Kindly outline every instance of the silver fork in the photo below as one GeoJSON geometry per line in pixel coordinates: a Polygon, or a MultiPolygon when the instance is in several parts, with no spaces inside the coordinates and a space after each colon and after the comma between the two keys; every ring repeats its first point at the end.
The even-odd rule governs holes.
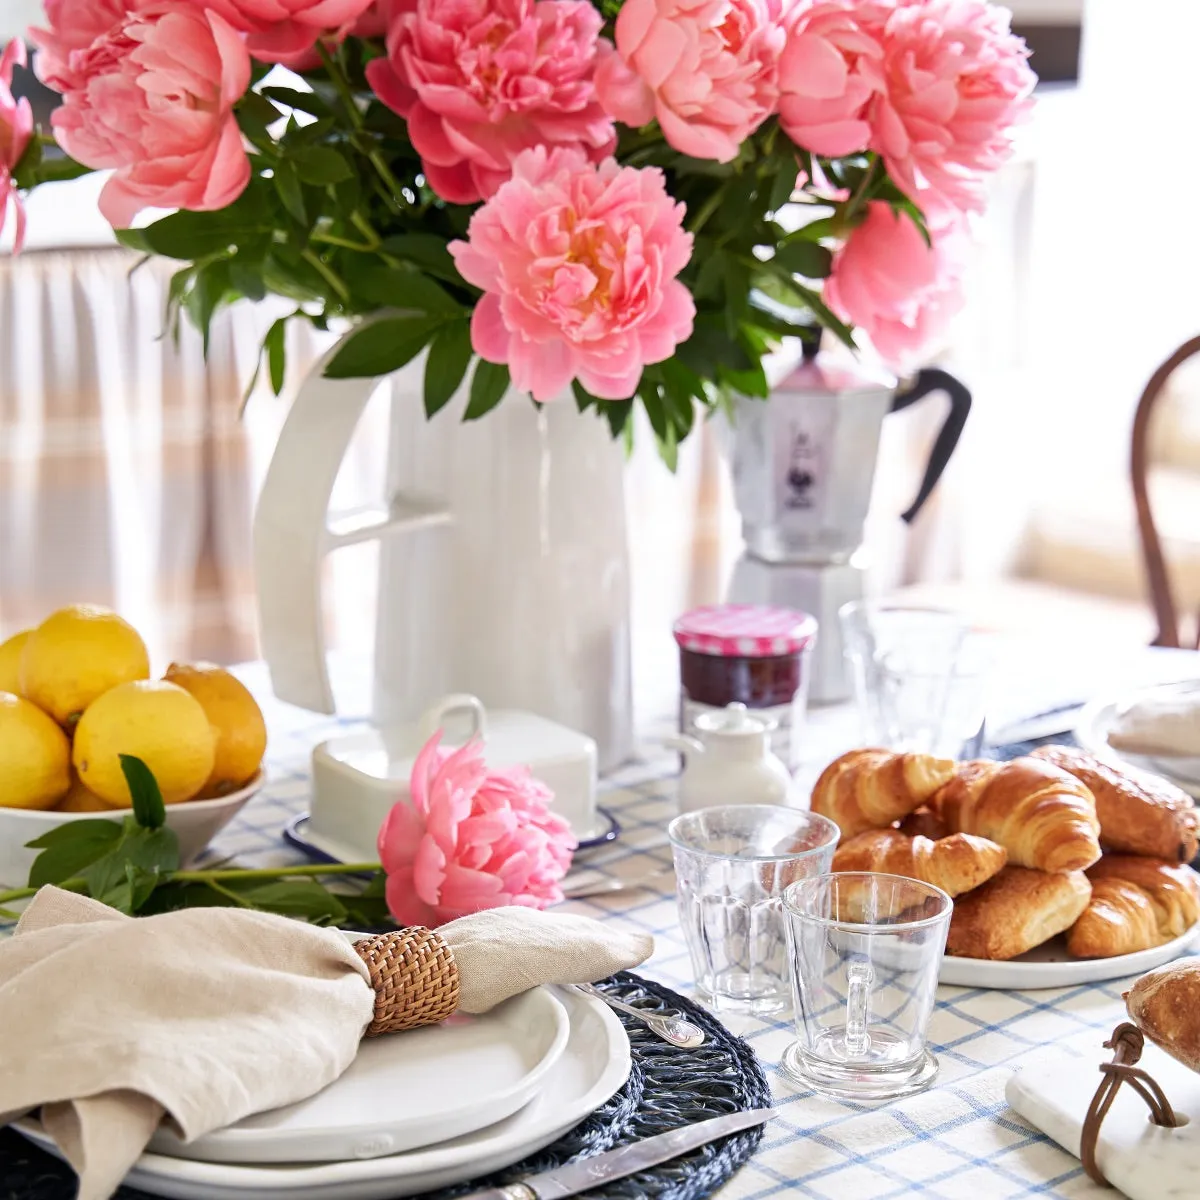
{"type": "Polygon", "coordinates": [[[618,1000],[590,983],[574,985],[577,989],[601,1000],[614,1010],[639,1020],[663,1040],[679,1048],[690,1049],[703,1045],[707,1037],[698,1026],[677,1016],[647,1012],[618,1000]]]}

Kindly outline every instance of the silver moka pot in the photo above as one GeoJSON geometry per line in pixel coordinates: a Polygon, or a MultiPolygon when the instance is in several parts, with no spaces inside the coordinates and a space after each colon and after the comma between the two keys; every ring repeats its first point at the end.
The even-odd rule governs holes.
{"type": "Polygon", "coordinates": [[[951,405],[935,442],[916,499],[901,518],[911,523],[935,487],[957,443],[970,410],[971,396],[965,385],[944,370],[926,367],[903,385],[891,376],[819,351],[819,338],[806,341],[804,356],[798,367],[772,390],[769,400],[737,398],[731,448],[734,491],[742,519],[746,548],[732,576],[729,601],[740,603],[771,603],[800,609],[818,618],[818,633],[808,694],[814,702],[833,702],[851,694],[837,614],[841,605],[862,596],[866,563],[862,545],[884,419],[935,392],[945,392],[951,405]]]}

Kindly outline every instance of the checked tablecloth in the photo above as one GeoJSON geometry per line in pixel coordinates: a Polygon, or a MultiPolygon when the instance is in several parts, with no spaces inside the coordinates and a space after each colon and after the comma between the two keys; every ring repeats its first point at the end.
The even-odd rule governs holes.
{"type": "MultiPolygon", "coordinates": [[[[826,1101],[794,1086],[777,1066],[793,1035],[789,1019],[726,1018],[728,1026],[749,1040],[766,1068],[781,1116],[770,1124],[758,1153],[720,1193],[721,1200],[800,1196],[845,1200],[873,1200],[910,1195],[948,1200],[995,1200],[1031,1196],[1097,1198],[1115,1195],[1088,1182],[1077,1162],[1007,1108],[1004,1096],[1005,1081],[1024,1057],[1052,1044],[1080,1054],[1080,1070],[1092,1072],[1103,1054],[1099,1046],[1121,1017],[1123,981],[1046,991],[1018,992],[941,986],[929,1036],[942,1070],[932,1090],[880,1108],[826,1101]]],[[[210,849],[216,857],[235,856],[240,865],[282,865],[300,857],[280,840],[284,824],[310,805],[309,761],[313,746],[329,737],[361,727],[358,718],[316,716],[272,699],[265,671],[256,663],[239,672],[262,702],[269,729],[268,784],[210,849]]],[[[1097,692],[1194,674],[1195,655],[1143,650],[1118,661],[1088,653],[1072,656],[1053,645],[1030,646],[1005,657],[992,710],[1013,719],[1097,692]]],[[[647,729],[640,757],[604,781],[601,804],[617,818],[623,832],[617,841],[577,856],[576,869],[587,867],[607,876],[639,878],[672,863],[665,829],[675,810],[677,758],[652,741],[667,725],[647,729]]],[[[681,991],[691,990],[690,963],[679,931],[669,873],[647,888],[567,903],[575,910],[604,920],[634,925],[655,935],[657,950],[642,971],[681,991]]],[[[799,785],[810,783],[823,765],[858,741],[854,710],[842,705],[810,713],[799,785]]],[[[362,696],[361,680],[351,680],[338,694],[362,696]]]]}

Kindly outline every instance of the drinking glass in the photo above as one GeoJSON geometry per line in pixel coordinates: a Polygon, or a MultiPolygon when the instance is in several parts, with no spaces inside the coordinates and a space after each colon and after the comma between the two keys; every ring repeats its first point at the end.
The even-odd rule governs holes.
{"type": "Polygon", "coordinates": [[[957,758],[978,757],[983,744],[987,678],[991,660],[988,640],[971,635],[962,615],[947,610],[886,605],[873,601],[854,601],[839,609],[846,655],[850,662],[864,739],[872,745],[957,758]]]}
{"type": "Polygon", "coordinates": [[[668,831],[674,854],[679,915],[701,998],[717,1011],[767,1014],[784,1010],[790,1002],[787,949],[782,904],[783,891],[792,883],[828,872],[839,836],[838,828],[830,819],[804,810],[764,805],[732,805],[687,812],[671,822],[668,831]]]}
{"type": "Polygon", "coordinates": [[[939,1066],[925,1043],[952,909],[951,898],[937,887],[903,877],[869,872],[826,874],[790,885],[784,895],[797,1040],[784,1053],[783,1066],[798,1083],[837,1099],[884,1100],[921,1091],[932,1083],[939,1066]]]}

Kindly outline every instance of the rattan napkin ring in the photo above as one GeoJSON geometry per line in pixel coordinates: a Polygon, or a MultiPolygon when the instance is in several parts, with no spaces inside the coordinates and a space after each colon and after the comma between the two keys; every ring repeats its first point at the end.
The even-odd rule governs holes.
{"type": "Polygon", "coordinates": [[[1160,1086],[1145,1070],[1135,1066],[1141,1057],[1145,1042],[1143,1033],[1133,1024],[1125,1022],[1117,1026],[1103,1047],[1114,1050],[1112,1061],[1100,1065],[1103,1078],[1091,1102],[1082,1127],[1080,1158],[1086,1173],[1098,1185],[1112,1187],[1100,1170],[1096,1158],[1100,1127],[1113,1103],[1122,1084],[1129,1084],[1149,1106],[1151,1123],[1165,1127],[1175,1127],[1181,1124],[1160,1086]]]}
{"type": "Polygon", "coordinates": [[[363,1037],[372,1037],[440,1022],[457,1010],[460,990],[459,972],[450,947],[439,934],[424,927],[409,928],[366,937],[354,943],[354,948],[367,967],[375,997],[374,1016],[363,1037]]]}

